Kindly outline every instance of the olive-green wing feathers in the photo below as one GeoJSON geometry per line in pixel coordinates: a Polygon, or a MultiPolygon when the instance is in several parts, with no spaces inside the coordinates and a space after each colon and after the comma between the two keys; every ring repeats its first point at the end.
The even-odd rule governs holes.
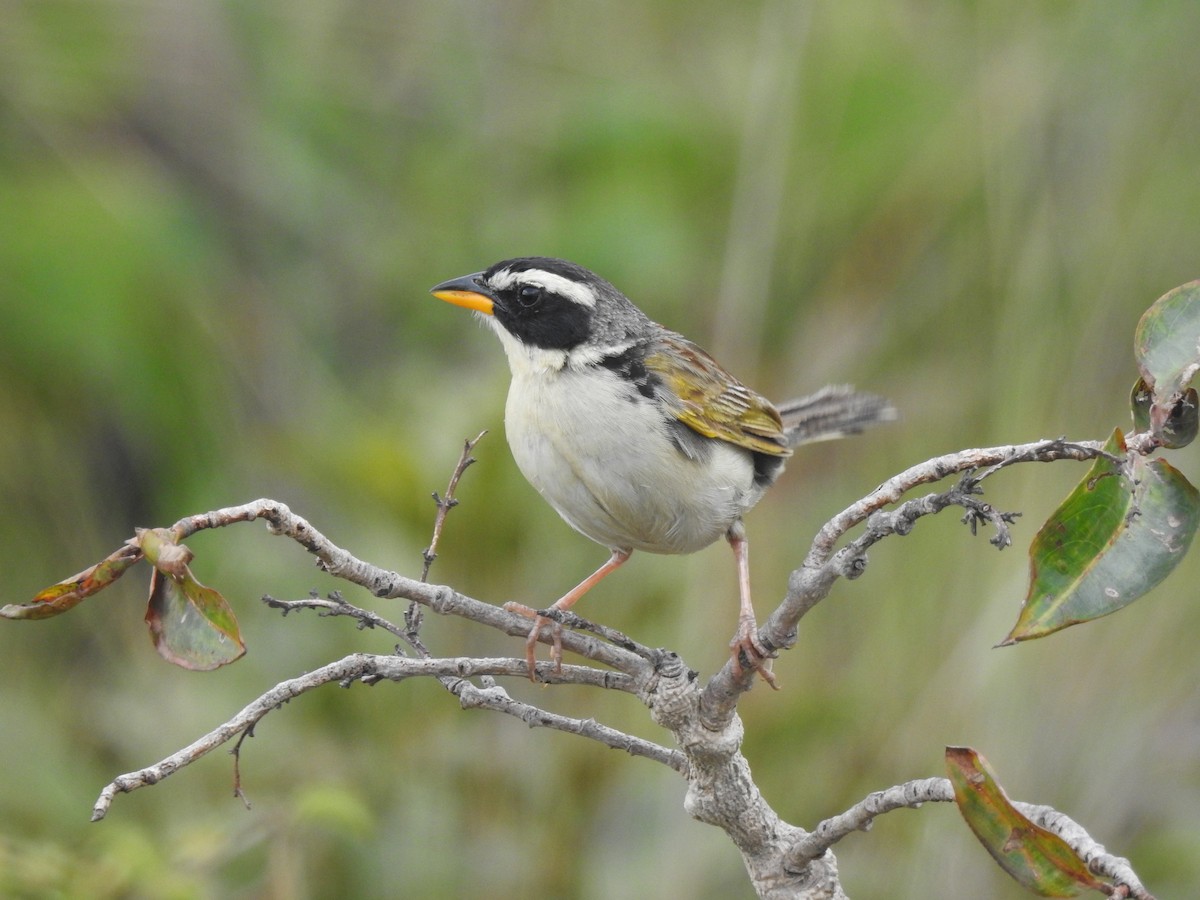
{"type": "Polygon", "coordinates": [[[702,436],[723,440],[756,452],[782,457],[791,455],[780,414],[770,402],[729,375],[701,348],[680,336],[672,334],[659,339],[648,349],[643,361],[647,371],[659,377],[664,388],[659,395],[666,408],[677,419],[702,436]]]}

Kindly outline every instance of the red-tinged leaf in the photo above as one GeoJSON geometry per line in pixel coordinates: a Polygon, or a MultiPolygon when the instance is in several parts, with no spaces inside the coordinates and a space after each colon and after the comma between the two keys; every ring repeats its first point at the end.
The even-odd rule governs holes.
{"type": "Polygon", "coordinates": [[[1157,300],[1143,315],[1135,332],[1135,355],[1142,378],[1154,395],[1150,411],[1150,423],[1153,433],[1159,434],[1168,420],[1183,390],[1200,368],[1200,281],[1193,281],[1172,290],[1157,300]]]}
{"type": "Polygon", "coordinates": [[[1056,897],[1075,897],[1085,889],[1104,890],[1107,886],[1092,875],[1077,854],[1063,839],[1029,820],[1014,807],[982,755],[968,747],[946,747],[946,765],[958,808],[975,835],[1006,873],[1024,887],[1043,896],[1056,897]]]}
{"type": "Polygon", "coordinates": [[[100,562],[65,580],[40,591],[29,604],[11,604],[0,608],[0,617],[12,619],[41,619],[58,615],[74,607],[88,597],[100,591],[116,580],[131,566],[142,558],[142,551],[132,543],[127,543],[100,562]]]}
{"type": "Polygon", "coordinates": [[[1086,476],[1041,528],[1031,547],[1031,584],[1016,624],[1001,645],[1042,636],[1068,626],[1110,614],[1136,600],[1162,581],[1185,555],[1200,523],[1200,495],[1185,477],[1163,460],[1149,460],[1139,454],[1125,460],[1126,449],[1123,437],[1117,429],[1105,447],[1106,452],[1123,460],[1100,457],[1086,476]]]}
{"type": "Polygon", "coordinates": [[[153,574],[146,620],[157,650],[163,658],[186,669],[197,670],[211,670],[234,661],[246,652],[236,619],[226,600],[215,590],[200,584],[185,566],[183,576],[178,578],[164,574],[156,569],[153,574]]]}

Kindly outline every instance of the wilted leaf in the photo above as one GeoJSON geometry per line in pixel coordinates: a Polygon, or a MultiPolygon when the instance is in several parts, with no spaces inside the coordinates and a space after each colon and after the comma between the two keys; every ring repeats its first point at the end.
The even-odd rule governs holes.
{"type": "Polygon", "coordinates": [[[1104,890],[1105,885],[1094,877],[1073,849],[1061,838],[1031,821],[1016,809],[1006,795],[984,758],[970,747],[946,747],[947,768],[958,808],[975,835],[1006,873],[1023,886],[1043,896],[1058,897],[1076,896],[1086,889],[1104,890]]]}
{"type": "Polygon", "coordinates": [[[195,556],[186,545],[178,543],[178,538],[168,529],[145,529],[139,528],[134,530],[136,535],[134,540],[141,548],[148,562],[162,573],[181,578],[187,571],[187,566],[195,556]]]}
{"type": "MultiPolygon", "coordinates": [[[[1158,435],[1161,445],[1169,449],[1180,449],[1194,441],[1200,431],[1200,399],[1195,388],[1189,388],[1178,396],[1160,430],[1158,435]]],[[[1131,393],[1130,399],[1135,432],[1146,432],[1150,430],[1154,395],[1143,378],[1139,378],[1131,393]]]]}
{"type": "Polygon", "coordinates": [[[1150,427],[1150,413],[1153,400],[1153,393],[1143,377],[1139,377],[1131,392],[1130,401],[1134,426],[1134,433],[1147,432],[1150,427]]]}
{"type": "MultiPolygon", "coordinates": [[[[1126,465],[1102,456],[1040,530],[1031,547],[1031,584],[1016,625],[1001,645],[1043,636],[1061,628],[1112,613],[1139,598],[1166,577],[1184,556],[1200,523],[1200,494],[1178,471],[1162,460],[1150,460],[1136,454],[1126,465]]],[[[1124,457],[1127,449],[1120,431],[1116,430],[1104,449],[1113,456],[1124,457]]]]}
{"type": "Polygon", "coordinates": [[[246,652],[236,619],[226,600],[215,590],[200,584],[185,566],[182,578],[166,575],[156,569],[153,574],[146,620],[157,650],[163,658],[181,667],[193,670],[211,670],[236,660],[246,652]]]}
{"type": "Polygon", "coordinates": [[[49,587],[38,593],[29,604],[9,604],[0,609],[0,617],[15,619],[41,619],[58,615],[74,607],[88,597],[100,591],[116,580],[131,566],[142,558],[142,552],[137,546],[127,543],[100,562],[65,580],[49,587]]]}
{"type": "Polygon", "coordinates": [[[1193,281],[1172,290],[1157,300],[1142,316],[1135,333],[1135,355],[1142,378],[1154,395],[1149,420],[1153,431],[1159,433],[1170,416],[1180,394],[1200,368],[1200,281],[1193,281]]]}

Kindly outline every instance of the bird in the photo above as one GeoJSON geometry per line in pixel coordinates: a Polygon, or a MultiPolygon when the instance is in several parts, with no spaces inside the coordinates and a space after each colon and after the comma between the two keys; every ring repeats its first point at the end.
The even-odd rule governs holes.
{"type": "MultiPolygon", "coordinates": [[[[734,677],[741,678],[753,669],[775,688],[770,662],[776,651],[760,640],[750,590],[748,543],[743,518],[778,478],[796,445],[841,437],[896,417],[895,408],[884,398],[837,384],[777,406],[733,376],[700,346],[651,319],[611,283],[583,266],[562,259],[535,256],[502,260],[482,271],[445,281],[429,289],[435,298],[473,311],[499,338],[512,373],[504,415],[507,442],[520,472],[572,528],[610,551],[608,561],[551,605],[554,610],[567,610],[639,550],[660,554],[692,554],[724,537],[734,552],[739,592],[738,625],[729,646],[734,677]]],[[[549,625],[553,670],[561,671],[561,625],[527,606],[511,602],[504,607],[534,619],[525,644],[529,679],[536,680],[536,645],[549,625]]]]}

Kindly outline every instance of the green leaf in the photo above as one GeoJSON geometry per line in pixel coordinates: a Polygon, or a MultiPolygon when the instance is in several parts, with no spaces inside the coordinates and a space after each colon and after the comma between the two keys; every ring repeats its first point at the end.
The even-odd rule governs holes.
{"type": "Polygon", "coordinates": [[[1142,378],[1154,395],[1150,415],[1151,430],[1156,434],[1160,433],[1186,386],[1200,368],[1200,281],[1194,281],[1171,290],[1155,302],[1142,317],[1135,332],[1135,355],[1142,378]]]}
{"type": "Polygon", "coordinates": [[[165,574],[156,569],[153,573],[146,619],[157,650],[164,659],[189,670],[211,670],[234,661],[246,652],[236,619],[226,600],[215,590],[200,584],[184,565],[184,574],[178,577],[165,574]]]}
{"type": "MultiPolygon", "coordinates": [[[[1138,454],[1118,461],[1102,456],[1040,530],[1031,547],[1031,584],[1016,624],[1001,645],[1042,636],[1062,628],[1112,613],[1139,598],[1165,578],[1184,556],[1200,523],[1200,494],[1178,471],[1162,460],[1149,460],[1138,454]]],[[[1118,428],[1103,449],[1113,457],[1126,457],[1125,439],[1118,428]]]]}
{"type": "Polygon", "coordinates": [[[1056,897],[1075,897],[1085,889],[1104,890],[1107,886],[1092,875],[1084,862],[1063,839],[1029,820],[1013,806],[985,759],[973,749],[965,747],[946,747],[946,761],[948,774],[960,812],[976,836],[1005,872],[1024,887],[1043,896],[1056,897]]]}
{"type": "Polygon", "coordinates": [[[126,544],[100,562],[65,580],[40,591],[29,604],[9,604],[0,609],[0,617],[12,619],[41,619],[58,615],[72,608],[117,580],[128,568],[142,559],[142,552],[137,545],[132,542],[126,544]]]}

